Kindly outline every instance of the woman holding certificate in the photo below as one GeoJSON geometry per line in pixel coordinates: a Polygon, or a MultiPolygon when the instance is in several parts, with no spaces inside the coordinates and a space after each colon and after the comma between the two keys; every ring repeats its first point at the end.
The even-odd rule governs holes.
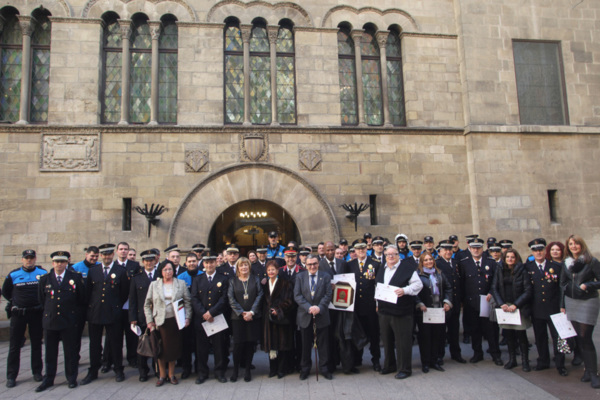
{"type": "Polygon", "coordinates": [[[564,261],[565,268],[561,272],[560,282],[565,294],[563,307],[561,311],[566,312],[568,318],[577,333],[577,346],[581,348],[582,355],[585,367],[585,371],[581,382],[591,382],[592,388],[600,388],[600,379],[597,374],[597,356],[592,336],[595,325],[597,321],[600,308],[600,303],[598,291],[600,287],[600,262],[590,252],[583,238],[577,235],[570,235],[566,243],[566,257],[564,261]]]}
{"type": "Polygon", "coordinates": [[[445,371],[441,365],[442,361],[438,358],[440,346],[444,346],[445,342],[445,321],[433,323],[427,323],[425,315],[429,309],[442,309],[447,313],[452,307],[452,287],[450,282],[442,272],[437,267],[433,257],[430,253],[426,252],[420,256],[417,273],[423,285],[422,289],[417,296],[417,307],[418,340],[423,373],[428,373],[430,367],[439,371],[445,371]]]}
{"type": "Polygon", "coordinates": [[[147,325],[151,330],[158,329],[162,340],[162,347],[158,360],[160,377],[156,383],[157,387],[162,386],[167,379],[167,368],[170,383],[175,385],[179,383],[175,375],[175,364],[177,359],[181,357],[182,347],[182,340],[175,314],[173,303],[183,299],[185,314],[185,327],[189,326],[192,313],[190,294],[184,280],[173,279],[175,267],[172,261],[166,260],[160,264],[159,269],[162,273],[162,277],[152,282],[149,287],[144,306],[144,313],[147,321],[147,325]]]}
{"type": "Polygon", "coordinates": [[[233,351],[234,369],[230,381],[234,382],[237,381],[240,364],[245,364],[245,369],[244,380],[248,383],[251,379],[250,370],[255,346],[260,336],[260,323],[258,318],[260,313],[260,305],[263,294],[259,279],[258,277],[250,273],[250,260],[244,257],[240,257],[236,263],[236,275],[230,281],[228,289],[228,296],[230,305],[232,310],[231,319],[234,347],[233,351]]]}
{"type": "Polygon", "coordinates": [[[492,283],[491,292],[495,301],[503,311],[513,313],[517,310],[519,310],[521,321],[520,325],[499,324],[500,329],[504,329],[504,333],[507,341],[509,356],[509,360],[504,366],[505,369],[511,369],[517,366],[516,353],[519,344],[522,357],[522,370],[529,373],[531,370],[528,357],[529,352],[526,331],[531,325],[530,314],[531,314],[530,303],[533,293],[533,288],[530,276],[527,270],[523,264],[519,254],[515,249],[510,249],[504,254],[502,262],[495,271],[492,283]]]}

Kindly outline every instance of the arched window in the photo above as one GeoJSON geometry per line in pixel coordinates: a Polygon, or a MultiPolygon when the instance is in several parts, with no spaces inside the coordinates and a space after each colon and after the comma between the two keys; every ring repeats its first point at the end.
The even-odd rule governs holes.
{"type": "Polygon", "coordinates": [[[253,26],[250,41],[250,73],[249,77],[250,83],[250,122],[253,124],[267,124],[271,122],[271,77],[270,54],[270,46],[266,28],[263,23],[253,26]]]}
{"type": "Polygon", "coordinates": [[[342,125],[356,125],[358,121],[356,79],[356,72],[354,44],[349,31],[346,27],[342,27],[338,32],[338,54],[339,70],[340,90],[341,112],[341,121],[342,125]]]}
{"type": "Polygon", "coordinates": [[[296,119],[295,79],[295,61],[294,38],[293,33],[290,26],[282,25],[278,32],[276,48],[277,74],[276,84],[277,114],[277,121],[282,124],[296,124],[296,119]]]}
{"type": "Polygon", "coordinates": [[[244,73],[243,50],[243,44],[241,32],[238,22],[234,20],[227,22],[224,33],[225,76],[224,92],[225,107],[225,111],[224,115],[225,123],[242,123],[244,119],[244,73]]]}
{"type": "Polygon", "coordinates": [[[362,84],[363,86],[365,122],[368,125],[383,125],[383,108],[381,84],[381,75],[379,47],[375,35],[375,30],[371,27],[369,27],[362,33],[361,48],[362,84]]]}
{"type": "Polygon", "coordinates": [[[178,31],[175,18],[171,16],[167,16],[162,19],[162,28],[159,40],[159,105],[158,122],[163,123],[177,123],[177,78],[178,56],[177,50],[178,48],[178,31]]]}
{"type": "Polygon", "coordinates": [[[386,48],[387,66],[387,72],[388,84],[387,82],[390,122],[393,125],[406,125],[404,102],[402,67],[401,44],[398,33],[394,30],[390,30],[387,40],[386,48]]]}
{"type": "Polygon", "coordinates": [[[0,15],[4,20],[4,27],[0,34],[0,121],[15,122],[19,120],[20,106],[21,76],[22,50],[22,35],[16,11],[9,6],[2,10],[0,15]]]}
{"type": "Polygon", "coordinates": [[[152,60],[152,40],[147,16],[140,14],[136,14],[132,19],[132,35],[130,43],[131,64],[130,75],[130,109],[129,122],[134,123],[148,123],[150,120],[151,106],[151,83],[152,75],[151,70],[152,60]]]}
{"type": "Polygon", "coordinates": [[[121,116],[122,66],[122,39],[120,26],[117,21],[118,17],[115,13],[110,13],[104,17],[103,48],[103,78],[102,115],[101,119],[103,123],[118,123],[121,116]]]}
{"type": "Polygon", "coordinates": [[[51,23],[46,12],[36,10],[33,15],[32,21],[33,27],[31,40],[32,48],[32,61],[30,111],[30,122],[48,122],[49,86],[50,58],[51,30],[51,23]]]}

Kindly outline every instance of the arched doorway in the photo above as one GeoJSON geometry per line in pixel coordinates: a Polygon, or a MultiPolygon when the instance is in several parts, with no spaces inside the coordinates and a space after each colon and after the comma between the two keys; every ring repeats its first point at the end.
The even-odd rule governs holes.
{"type": "Polygon", "coordinates": [[[208,247],[215,249],[224,249],[228,243],[236,243],[242,255],[246,254],[248,250],[254,249],[258,246],[266,246],[268,242],[268,232],[277,231],[284,246],[290,241],[302,242],[295,220],[282,207],[270,201],[254,199],[240,202],[231,206],[217,217],[212,227],[208,241],[208,247]]]}
{"type": "Polygon", "coordinates": [[[339,230],[332,210],[316,187],[294,172],[284,168],[264,163],[249,163],[231,166],[210,175],[193,187],[183,199],[175,214],[169,230],[169,244],[176,243],[185,248],[197,242],[208,243],[211,231],[217,218],[232,206],[248,200],[262,200],[273,203],[281,208],[293,219],[298,233],[295,238],[308,245],[314,245],[323,240],[339,240],[339,230]]]}

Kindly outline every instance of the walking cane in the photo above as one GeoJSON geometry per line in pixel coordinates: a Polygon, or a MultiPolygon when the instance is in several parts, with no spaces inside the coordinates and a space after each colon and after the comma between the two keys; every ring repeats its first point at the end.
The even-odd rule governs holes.
{"type": "Polygon", "coordinates": [[[316,379],[318,383],[319,370],[318,367],[319,363],[318,362],[317,341],[317,335],[316,318],[314,314],[313,315],[313,326],[314,342],[313,344],[315,355],[316,379]]]}

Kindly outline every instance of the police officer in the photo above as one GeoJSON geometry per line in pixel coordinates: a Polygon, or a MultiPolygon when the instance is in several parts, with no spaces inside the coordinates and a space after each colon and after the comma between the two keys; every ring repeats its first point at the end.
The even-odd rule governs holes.
{"type": "Polygon", "coordinates": [[[251,269],[252,273],[260,278],[261,282],[264,278],[266,283],[267,276],[266,271],[267,251],[267,247],[261,247],[256,249],[257,256],[257,260],[251,265],[251,269]]]}
{"type": "Polygon", "coordinates": [[[428,252],[433,256],[434,260],[438,258],[438,253],[436,249],[435,250],[434,239],[432,236],[425,236],[423,241],[424,243],[424,251],[428,252]]]}
{"type": "Polygon", "coordinates": [[[271,231],[268,236],[269,245],[267,247],[267,259],[275,259],[279,262],[282,267],[283,263],[284,256],[283,252],[285,248],[284,246],[279,244],[279,234],[275,231],[271,231]]]}
{"type": "Polygon", "coordinates": [[[203,261],[204,252],[207,252],[211,249],[207,249],[205,245],[201,243],[198,243],[193,245],[191,251],[195,254],[196,254],[198,261],[198,268],[199,272],[204,270],[203,261]]]}
{"type": "Polygon", "coordinates": [[[65,374],[70,389],[77,387],[79,338],[78,329],[80,310],[81,306],[86,304],[86,295],[82,274],[66,268],[71,255],[66,251],[57,251],[51,254],[53,268],[49,273],[44,275],[40,278],[38,291],[40,302],[43,307],[43,317],[42,321],[45,337],[45,356],[46,374],[42,383],[35,391],[40,392],[54,385],[57,369],[59,342],[63,342],[65,374]]]}
{"type": "Polygon", "coordinates": [[[103,265],[90,269],[86,283],[86,291],[89,297],[88,311],[87,315],[88,319],[90,366],[88,373],[81,383],[83,385],[89,384],[98,377],[98,371],[101,367],[102,339],[103,330],[105,330],[108,340],[116,375],[115,382],[122,382],[125,378],[123,371],[123,335],[121,329],[121,313],[123,305],[127,299],[129,287],[127,273],[125,269],[113,261],[115,248],[115,244],[104,244],[99,247],[103,265]]]}
{"type": "MultiPolygon", "coordinates": [[[[72,265],[71,269],[81,274],[84,284],[90,269],[95,266],[102,265],[98,262],[99,256],[99,250],[97,246],[89,246],[85,251],[85,259],[72,265]]],[[[77,342],[80,347],[83,332],[86,321],[87,308],[87,304],[80,307],[78,323],[78,337],[77,342]]],[[[78,347],[77,353],[79,356],[80,352],[78,347]]]]}
{"type": "Polygon", "coordinates": [[[22,254],[22,267],[11,271],[6,278],[2,287],[2,295],[11,303],[10,332],[10,338],[9,351],[7,359],[7,378],[6,387],[11,388],[15,386],[20,367],[20,351],[27,326],[31,343],[31,368],[35,382],[42,382],[42,370],[43,366],[41,349],[42,343],[42,307],[38,298],[38,291],[39,279],[48,272],[41,267],[36,265],[36,252],[32,250],[25,250],[22,254]]]}

